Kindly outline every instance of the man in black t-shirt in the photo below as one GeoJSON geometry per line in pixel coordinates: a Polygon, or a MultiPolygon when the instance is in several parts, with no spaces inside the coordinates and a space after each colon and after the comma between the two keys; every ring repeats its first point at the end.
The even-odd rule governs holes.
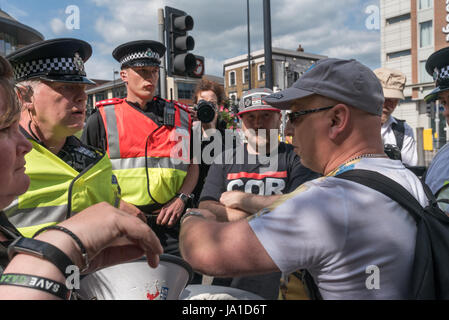
{"type": "Polygon", "coordinates": [[[248,143],[238,142],[236,147],[222,154],[221,165],[214,161],[209,170],[200,198],[199,208],[209,210],[214,213],[219,221],[232,221],[245,218],[270,205],[283,194],[291,192],[303,183],[319,176],[302,165],[292,146],[278,142],[278,131],[281,121],[280,109],[264,104],[262,98],[270,94],[271,90],[267,89],[253,89],[240,102],[238,115],[242,118],[243,130],[248,143]]]}
{"type": "MultiPolygon", "coordinates": [[[[301,165],[299,158],[295,153],[292,146],[278,142],[278,131],[281,121],[280,110],[264,103],[263,98],[273,92],[268,89],[255,89],[248,92],[240,102],[238,115],[242,120],[242,127],[247,143],[238,142],[235,148],[229,149],[221,155],[221,165],[216,159],[210,168],[201,194],[199,208],[209,210],[216,215],[217,220],[225,222],[243,219],[270,205],[286,193],[290,193],[303,183],[318,177],[318,175],[301,165]]],[[[255,293],[266,299],[277,299],[279,288],[281,273],[274,273],[266,275],[236,278],[232,279],[214,279],[213,285],[227,285],[255,293]]]]}

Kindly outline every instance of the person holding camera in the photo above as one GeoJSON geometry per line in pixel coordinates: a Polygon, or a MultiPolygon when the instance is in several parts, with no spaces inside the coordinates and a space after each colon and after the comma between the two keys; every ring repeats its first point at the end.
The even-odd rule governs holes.
{"type": "MultiPolygon", "coordinates": [[[[193,131],[195,138],[201,138],[201,155],[197,155],[201,157],[199,168],[199,175],[198,182],[193,192],[195,196],[193,200],[194,207],[197,207],[199,203],[199,197],[203,188],[204,184],[210,165],[207,161],[203,161],[202,156],[203,152],[207,146],[215,142],[216,137],[222,137],[220,142],[223,148],[225,145],[225,138],[226,122],[220,118],[218,107],[222,105],[224,95],[223,88],[217,83],[203,78],[196,86],[193,98],[194,106],[189,108],[193,119],[198,121],[193,121],[193,131]]],[[[217,156],[212,148],[210,155],[212,157],[217,156]]]]}
{"type": "Polygon", "coordinates": [[[400,100],[405,99],[403,92],[406,82],[406,77],[402,72],[385,68],[379,68],[374,71],[382,86],[384,94],[385,100],[382,113],[382,125],[381,132],[386,154],[391,158],[395,160],[400,160],[406,165],[410,167],[416,166],[418,162],[417,148],[414,137],[413,130],[404,120],[400,120],[392,116],[392,114],[396,108],[400,100]]]}
{"type": "Polygon", "coordinates": [[[198,165],[191,163],[192,122],[188,108],[174,101],[167,101],[155,95],[159,77],[159,66],[166,49],[164,45],[158,42],[149,40],[140,40],[122,44],[114,50],[112,55],[121,65],[121,77],[127,86],[127,97],[123,99],[111,99],[97,103],[98,112],[94,114],[88,119],[82,138],[87,143],[106,150],[111,160],[114,172],[117,176],[122,192],[122,198],[136,206],[146,214],[148,222],[159,238],[167,254],[179,255],[178,243],[179,229],[179,219],[193,196],[192,192],[198,180],[198,165]]]}

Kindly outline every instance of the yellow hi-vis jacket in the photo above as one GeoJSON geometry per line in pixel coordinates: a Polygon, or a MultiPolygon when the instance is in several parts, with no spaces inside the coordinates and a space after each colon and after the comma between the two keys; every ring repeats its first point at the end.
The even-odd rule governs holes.
{"type": "Polygon", "coordinates": [[[106,202],[118,208],[120,200],[120,191],[116,177],[113,175],[111,163],[106,153],[96,162],[87,167],[80,173],[74,169],[53,153],[33,140],[29,140],[33,146],[31,152],[26,155],[26,173],[30,178],[31,182],[28,191],[16,199],[5,211],[11,223],[26,237],[31,237],[39,230],[50,225],[54,225],[67,219],[90,206],[100,202],[106,202]]]}

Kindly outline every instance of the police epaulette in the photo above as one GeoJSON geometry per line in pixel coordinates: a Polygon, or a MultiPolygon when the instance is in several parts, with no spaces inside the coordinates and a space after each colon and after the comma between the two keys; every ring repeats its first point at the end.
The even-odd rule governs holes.
{"type": "Polygon", "coordinates": [[[113,99],[109,99],[97,102],[96,104],[96,108],[103,107],[109,105],[119,104],[123,102],[123,99],[115,98],[111,98],[113,99]]]}
{"type": "Polygon", "coordinates": [[[158,100],[158,99],[163,101],[167,103],[173,102],[175,105],[176,106],[180,108],[189,113],[190,113],[189,110],[188,106],[177,101],[173,100],[173,101],[161,98],[156,96],[153,100],[158,100]]]}

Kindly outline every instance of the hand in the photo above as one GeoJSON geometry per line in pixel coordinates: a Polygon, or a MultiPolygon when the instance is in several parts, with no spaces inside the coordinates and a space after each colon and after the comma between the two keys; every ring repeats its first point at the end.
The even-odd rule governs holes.
{"type": "MultiPolygon", "coordinates": [[[[90,262],[90,266],[88,272],[92,272],[98,269],[132,260],[137,259],[145,255],[150,266],[154,268],[158,266],[159,262],[159,255],[163,253],[163,249],[158,238],[146,223],[137,218],[114,207],[106,203],[99,203],[84,210],[60,224],[77,235],[86,248],[90,262]]],[[[60,237],[62,232],[49,230],[36,238],[57,245],[62,250],[67,253],[67,251],[60,247],[59,242],[51,242],[52,237],[60,237]]],[[[74,253],[72,249],[69,253],[75,263],[81,267],[85,266],[78,248],[74,253]]]]}
{"type": "Polygon", "coordinates": [[[135,206],[121,199],[119,209],[128,213],[140,219],[144,222],[145,222],[146,224],[147,220],[144,213],[139,209],[135,206]]]}
{"type": "Polygon", "coordinates": [[[184,210],[185,206],[184,202],[179,198],[175,198],[172,200],[163,207],[157,217],[156,223],[159,225],[166,225],[170,227],[174,226],[175,224],[179,219],[184,210]]]}
{"type": "Polygon", "coordinates": [[[221,203],[226,207],[234,209],[242,209],[243,211],[243,202],[246,197],[248,194],[244,192],[238,191],[227,191],[222,194],[220,198],[220,203],[221,203]]]}
{"type": "Polygon", "coordinates": [[[194,110],[194,107],[189,107],[188,109],[191,116],[192,121],[198,121],[197,115],[197,111],[194,110]]]}

